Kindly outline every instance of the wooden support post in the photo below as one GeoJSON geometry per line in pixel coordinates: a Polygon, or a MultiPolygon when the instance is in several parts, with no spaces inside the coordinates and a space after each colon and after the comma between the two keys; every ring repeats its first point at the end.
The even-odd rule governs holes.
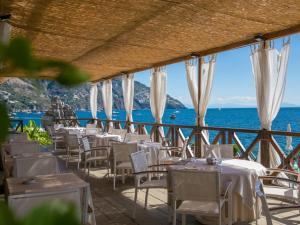
{"type": "Polygon", "coordinates": [[[233,142],[233,133],[234,132],[230,131],[228,133],[228,142],[227,140],[228,144],[232,144],[233,142]]]}
{"type": "Polygon", "coordinates": [[[172,145],[178,147],[179,145],[179,129],[177,126],[174,130],[175,132],[175,136],[174,145],[172,145]]]}
{"type": "Polygon", "coordinates": [[[160,142],[159,138],[160,140],[159,135],[159,127],[156,123],[154,126],[155,126],[154,133],[154,141],[156,142],[160,142]]]}
{"type": "Polygon", "coordinates": [[[195,134],[195,155],[196,157],[200,157],[202,156],[201,153],[202,146],[201,145],[201,131],[200,120],[200,116],[199,107],[201,103],[201,82],[202,64],[202,59],[200,56],[198,59],[198,107],[197,105],[198,109],[196,110],[197,112],[197,126],[195,134]]]}
{"type": "Polygon", "coordinates": [[[171,131],[171,145],[174,146],[175,146],[175,138],[176,136],[174,127],[170,127],[171,131]]]}
{"type": "Polygon", "coordinates": [[[261,163],[262,165],[268,168],[270,168],[270,141],[270,135],[268,134],[268,130],[264,129],[262,129],[261,132],[260,153],[261,161],[261,163]]]}
{"type": "Polygon", "coordinates": [[[224,144],[226,144],[226,135],[225,131],[222,131],[221,139],[221,143],[224,144]]]}

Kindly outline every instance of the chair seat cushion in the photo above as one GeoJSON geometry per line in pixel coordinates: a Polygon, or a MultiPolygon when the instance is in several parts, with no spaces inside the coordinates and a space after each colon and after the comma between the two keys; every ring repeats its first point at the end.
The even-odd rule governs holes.
{"type": "Polygon", "coordinates": [[[141,183],[139,187],[142,188],[167,188],[167,180],[165,179],[160,179],[156,180],[150,180],[150,181],[148,180],[144,182],[142,184],[141,183]]]}
{"type": "Polygon", "coordinates": [[[267,197],[273,197],[283,199],[298,201],[299,199],[299,197],[298,190],[293,188],[288,187],[274,186],[265,185],[264,187],[264,191],[267,197]]]}
{"type": "Polygon", "coordinates": [[[131,169],[132,167],[131,162],[122,162],[118,164],[117,164],[116,168],[119,169],[131,169]]]}
{"type": "Polygon", "coordinates": [[[183,201],[177,209],[178,212],[181,213],[187,213],[193,214],[193,213],[197,214],[210,215],[217,215],[219,214],[219,210],[217,202],[203,201],[191,201],[185,200],[187,201],[183,201]]]}

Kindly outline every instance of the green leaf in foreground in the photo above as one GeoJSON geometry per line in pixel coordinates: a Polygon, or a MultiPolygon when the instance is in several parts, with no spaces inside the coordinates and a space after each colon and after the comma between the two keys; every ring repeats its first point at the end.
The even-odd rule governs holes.
{"type": "Polygon", "coordinates": [[[21,224],[24,225],[80,225],[80,223],[78,217],[80,217],[76,214],[76,210],[73,204],[69,203],[69,204],[61,202],[62,201],[51,201],[41,205],[38,207],[33,209],[23,220],[21,224]]]}
{"type": "Polygon", "coordinates": [[[4,202],[0,202],[0,225],[19,225],[19,223],[17,223],[17,221],[14,216],[12,212],[4,202]]]}
{"type": "Polygon", "coordinates": [[[82,83],[87,82],[89,78],[88,74],[81,71],[76,67],[66,62],[61,61],[49,60],[47,61],[43,61],[41,62],[43,70],[44,69],[53,69],[57,71],[58,71],[58,75],[55,77],[56,81],[65,86],[73,86],[78,85],[82,83]]]}
{"type": "Polygon", "coordinates": [[[9,118],[5,104],[1,103],[0,104],[0,120],[1,118],[0,125],[0,143],[5,141],[7,134],[8,136],[9,122],[9,118]]]}
{"type": "Polygon", "coordinates": [[[19,37],[15,37],[17,38],[12,39],[7,48],[5,54],[7,60],[10,61],[13,66],[17,69],[21,69],[27,72],[32,72],[36,69],[37,63],[34,58],[32,54],[32,50],[29,41],[28,42],[25,38],[19,37]]]}
{"type": "Polygon", "coordinates": [[[82,83],[87,82],[89,77],[88,76],[87,74],[79,70],[75,67],[71,65],[67,65],[61,68],[61,72],[59,74],[56,78],[57,81],[61,84],[67,86],[73,86],[78,85],[82,83]]]}

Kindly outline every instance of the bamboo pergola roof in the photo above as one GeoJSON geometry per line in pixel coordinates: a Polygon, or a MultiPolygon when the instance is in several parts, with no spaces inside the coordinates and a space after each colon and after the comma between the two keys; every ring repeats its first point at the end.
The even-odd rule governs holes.
{"type": "Polygon", "coordinates": [[[123,72],[134,72],[157,66],[180,61],[188,58],[194,53],[204,55],[233,48],[255,42],[254,36],[260,33],[267,38],[275,38],[300,31],[300,0],[294,0],[171,0],[46,0],[2,0],[1,13],[10,13],[12,18],[8,21],[13,27],[12,36],[23,35],[30,39],[38,56],[62,59],[72,63],[89,73],[92,81],[113,77],[123,72]]]}

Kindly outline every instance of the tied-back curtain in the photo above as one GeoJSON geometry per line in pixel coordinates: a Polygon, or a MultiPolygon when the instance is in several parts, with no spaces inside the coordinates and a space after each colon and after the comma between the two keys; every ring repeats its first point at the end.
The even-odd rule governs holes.
{"type": "MultiPolygon", "coordinates": [[[[162,123],[162,119],[165,108],[167,96],[166,92],[167,90],[167,75],[164,69],[165,68],[160,67],[158,68],[154,68],[151,75],[150,80],[150,105],[151,111],[156,123],[162,123]]],[[[164,135],[162,127],[160,130],[162,135],[164,135]]]]}
{"type": "MultiPolygon", "coordinates": [[[[132,115],[133,106],[134,94],[134,74],[127,74],[129,75],[124,75],[122,81],[123,96],[124,100],[124,105],[126,113],[126,120],[130,122],[134,121],[133,120],[132,115]]],[[[134,127],[132,123],[130,126],[130,130],[133,132],[134,131],[134,127]]]]}
{"type": "MultiPolygon", "coordinates": [[[[267,42],[265,47],[262,42],[261,44],[253,49],[250,57],[252,65],[252,69],[255,81],[256,91],[256,95],[259,118],[261,123],[261,128],[270,130],[274,119],[276,117],[283,99],[286,81],[286,75],[289,52],[290,45],[288,40],[288,42],[284,43],[282,48],[280,52],[270,45],[274,42],[267,42]]],[[[278,155],[275,150],[271,147],[271,152],[270,161],[271,167],[276,167],[280,163],[280,159],[278,155]]]]}
{"type": "MultiPolygon", "coordinates": [[[[200,96],[201,94],[200,102],[198,99],[198,82],[197,63],[198,59],[193,59],[186,61],[185,60],[186,76],[190,95],[191,97],[196,114],[197,116],[199,111],[199,118],[201,126],[205,126],[205,116],[211,93],[212,86],[214,75],[215,66],[216,60],[216,55],[212,55],[206,63],[203,58],[199,60],[201,64],[201,91],[200,96]]],[[[207,139],[208,141],[208,133],[205,133],[207,139]]]]}
{"type": "MultiPolygon", "coordinates": [[[[0,43],[5,44],[5,45],[8,44],[10,37],[11,29],[11,25],[6,22],[0,22],[0,43]]],[[[1,83],[6,81],[6,78],[0,78],[0,85],[1,83]]],[[[0,70],[4,69],[3,68],[3,62],[0,62],[0,70]]]]}
{"type": "Polygon", "coordinates": [[[0,42],[4,44],[8,44],[10,38],[11,26],[11,25],[6,22],[0,22],[0,42]]]}
{"type": "MultiPolygon", "coordinates": [[[[104,80],[102,84],[102,95],[103,105],[106,116],[108,120],[112,120],[112,80],[104,80]]],[[[110,121],[109,126],[112,126],[112,124],[110,121]]]]}
{"type": "Polygon", "coordinates": [[[94,83],[92,85],[91,83],[90,96],[90,108],[92,116],[93,119],[97,119],[97,98],[98,90],[97,85],[98,84],[94,83]]]}

